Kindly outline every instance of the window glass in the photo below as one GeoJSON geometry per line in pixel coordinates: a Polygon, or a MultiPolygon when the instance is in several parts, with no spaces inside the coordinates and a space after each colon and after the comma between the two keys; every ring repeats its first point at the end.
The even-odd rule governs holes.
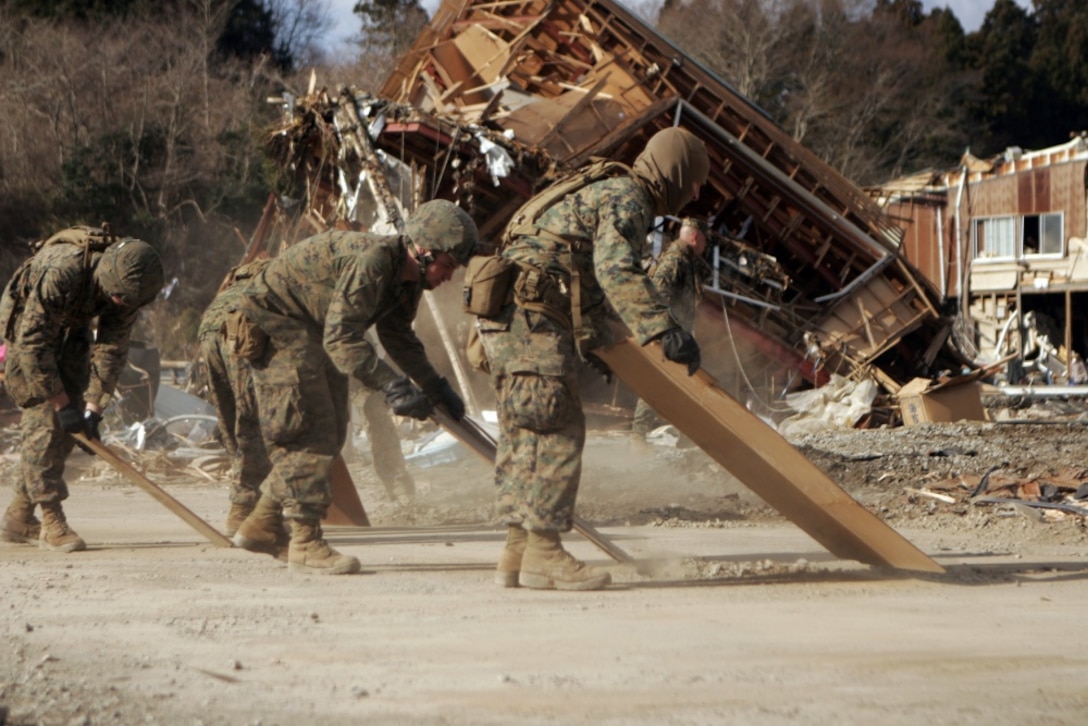
{"type": "Polygon", "coordinates": [[[1022,237],[1023,245],[1022,252],[1023,256],[1044,255],[1061,255],[1063,251],[1063,234],[1062,225],[1063,219],[1061,213],[1050,213],[1039,215],[1027,215],[1022,218],[1022,237]]]}
{"type": "Polygon", "coordinates": [[[1013,257],[1017,256],[1016,221],[1015,217],[1002,217],[977,220],[975,224],[976,238],[976,256],[984,258],[1013,257]]]}
{"type": "Polygon", "coordinates": [[[1040,215],[1040,254],[1059,255],[1064,252],[1063,245],[1062,215],[1058,213],[1040,215]]]}

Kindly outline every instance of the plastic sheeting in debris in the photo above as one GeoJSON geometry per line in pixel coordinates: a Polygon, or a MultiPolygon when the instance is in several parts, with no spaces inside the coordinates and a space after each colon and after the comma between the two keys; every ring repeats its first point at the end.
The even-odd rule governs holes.
{"type": "Polygon", "coordinates": [[[195,414],[214,417],[216,414],[215,407],[198,397],[171,385],[163,384],[159,388],[156,394],[154,406],[155,417],[164,420],[171,419],[182,415],[195,414]]]}
{"type": "Polygon", "coordinates": [[[426,439],[417,446],[415,451],[405,456],[406,463],[419,468],[428,468],[454,462],[466,457],[468,452],[458,440],[446,431],[441,431],[426,439]]]}
{"type": "Polygon", "coordinates": [[[785,437],[839,428],[852,428],[861,417],[870,411],[878,390],[876,384],[868,379],[855,382],[834,373],[830,381],[822,387],[791,394],[786,397],[786,404],[797,413],[777,424],[779,433],[785,437]]]}

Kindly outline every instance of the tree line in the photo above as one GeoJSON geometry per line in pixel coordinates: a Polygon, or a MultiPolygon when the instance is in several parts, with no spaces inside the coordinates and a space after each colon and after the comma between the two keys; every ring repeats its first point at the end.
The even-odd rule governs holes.
{"type": "MultiPolygon", "coordinates": [[[[178,278],[167,299],[155,305],[141,333],[171,358],[191,356],[197,321],[224,273],[243,251],[241,238],[253,229],[269,192],[289,193],[289,186],[263,153],[269,130],[281,120],[282,109],[268,98],[305,92],[312,68],[327,88],[346,82],[370,91],[378,86],[427,21],[419,0],[362,0],[356,3],[358,58],[349,64],[329,56],[327,39],[333,27],[325,3],[313,0],[0,0],[0,276],[6,280],[32,241],[69,224],[109,221],[116,230],[151,241],[164,254],[169,278],[178,278]]],[[[1012,145],[1035,149],[1063,142],[1088,109],[1088,7],[1077,0],[1035,0],[1031,13],[1010,0],[997,0],[979,31],[967,34],[950,10],[923,11],[920,0],[669,0],[644,12],[671,40],[765,110],[799,140],[857,183],[870,184],[919,169],[952,167],[968,147],[977,156],[993,155],[1012,145]]]]}
{"type": "Polygon", "coordinates": [[[1084,125],[1088,108],[1088,5],[1080,0],[1035,0],[1033,13],[1011,0],[996,0],[979,30],[967,34],[952,11],[941,7],[925,13],[921,0],[664,0],[658,28],[763,109],[798,140],[858,184],[870,185],[929,168],[945,169],[955,165],[966,150],[985,158],[1013,146],[1034,149],[1061,144],[1084,125]]]}

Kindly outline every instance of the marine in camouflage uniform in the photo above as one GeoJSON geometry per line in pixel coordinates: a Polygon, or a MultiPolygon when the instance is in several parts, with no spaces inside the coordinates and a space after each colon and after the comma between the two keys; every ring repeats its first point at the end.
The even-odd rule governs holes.
{"type": "Polygon", "coordinates": [[[448,382],[435,371],[411,326],[424,290],[442,285],[471,254],[479,238],[470,216],[448,201],[436,200],[422,205],[406,223],[404,235],[384,236],[345,231],[324,232],[292,246],[246,284],[239,311],[269,337],[264,352],[252,361],[252,372],[263,437],[273,465],[256,508],[235,534],[235,544],[260,551],[250,543],[271,543],[280,527],[279,513],[291,523],[291,536],[287,556],[290,569],[325,574],[345,574],[359,570],[359,560],[336,553],[323,540],[319,523],[331,502],[331,466],[345,443],[349,418],[349,376],[369,388],[382,390],[394,413],[427,419],[435,404],[443,404],[456,419],[464,415],[464,404],[448,382]],[[422,391],[382,360],[364,335],[372,326],[390,358],[420,387],[422,391]]]}
{"type": "Polygon", "coordinates": [[[603,179],[566,194],[536,218],[534,232],[508,231],[509,241],[501,254],[519,265],[513,303],[492,319],[479,318],[477,326],[488,359],[498,401],[500,435],[496,463],[496,481],[499,488],[498,514],[508,526],[507,542],[495,579],[500,585],[566,589],[596,589],[611,582],[608,573],[585,566],[562,549],[558,533],[570,531],[581,473],[586,424],[577,380],[582,357],[607,342],[607,321],[618,316],[642,344],[661,338],[667,358],[698,367],[698,349],[690,335],[683,331],[641,267],[643,245],[656,215],[677,214],[695,195],[709,172],[704,143],[688,132],[675,127],[655,134],[628,174],[603,179]],[[577,316],[571,312],[572,298],[579,302],[577,316]]]}
{"type": "Polygon", "coordinates": [[[85,542],[68,526],[61,504],[70,494],[63,476],[66,458],[75,444],[69,433],[81,433],[97,439],[101,413],[109,403],[127,359],[131,332],[140,308],[152,301],[161,289],[164,275],[161,260],[153,248],[140,240],[122,239],[102,251],[56,239],[82,237],[82,227],[55,234],[17,273],[5,291],[0,316],[7,345],[5,385],[14,402],[22,409],[20,476],[14,485],[15,495],[0,525],[0,539],[25,543],[37,538],[41,547],[67,552],[85,549],[85,542]],[[35,505],[41,505],[42,522],[34,516],[35,505]],[[91,322],[97,320],[97,335],[92,333],[91,322]]]}
{"type": "MultiPolygon", "coordinates": [[[[705,236],[694,220],[684,220],[681,230],[681,236],[663,251],[651,269],[649,274],[655,288],[667,297],[671,314],[681,328],[690,333],[694,332],[696,308],[705,276],[706,267],[701,258],[706,242],[705,236]]],[[[644,400],[640,399],[636,404],[631,431],[640,438],[664,423],[661,418],[644,400]]]]}
{"type": "Polygon", "coordinates": [[[262,438],[249,361],[233,354],[222,331],[229,311],[239,306],[243,293],[243,282],[261,271],[270,261],[261,259],[234,269],[223,287],[204,313],[198,331],[198,340],[207,375],[209,396],[216,409],[220,436],[231,462],[231,476],[229,497],[231,505],[226,524],[226,533],[229,538],[253,510],[260,495],[260,485],[273,468],[262,438]]]}

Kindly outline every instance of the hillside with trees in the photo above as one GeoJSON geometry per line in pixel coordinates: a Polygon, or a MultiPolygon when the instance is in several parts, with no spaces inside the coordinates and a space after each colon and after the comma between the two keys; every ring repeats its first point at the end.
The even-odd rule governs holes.
{"type": "MultiPolygon", "coordinates": [[[[270,192],[289,192],[263,150],[280,108],[267,99],[305,93],[312,70],[323,86],[347,83],[373,91],[427,19],[419,0],[357,1],[359,59],[347,65],[324,54],[332,24],[324,3],[314,0],[0,0],[0,237],[0,277],[6,280],[33,240],[69,224],[109,221],[115,229],[157,245],[166,261],[171,293],[149,313],[143,334],[169,358],[190,357],[198,318],[226,269],[238,259],[270,192]]],[[[1088,6],[1067,0],[1036,0],[1030,13],[1011,0],[997,0],[979,31],[967,34],[950,10],[924,12],[920,0],[668,0],[655,12],[660,32],[755,102],[792,135],[860,185],[923,169],[952,167],[968,147],[977,157],[999,153],[1009,145],[1038,148],[1063,142],[1088,115],[1088,6]]]]}

